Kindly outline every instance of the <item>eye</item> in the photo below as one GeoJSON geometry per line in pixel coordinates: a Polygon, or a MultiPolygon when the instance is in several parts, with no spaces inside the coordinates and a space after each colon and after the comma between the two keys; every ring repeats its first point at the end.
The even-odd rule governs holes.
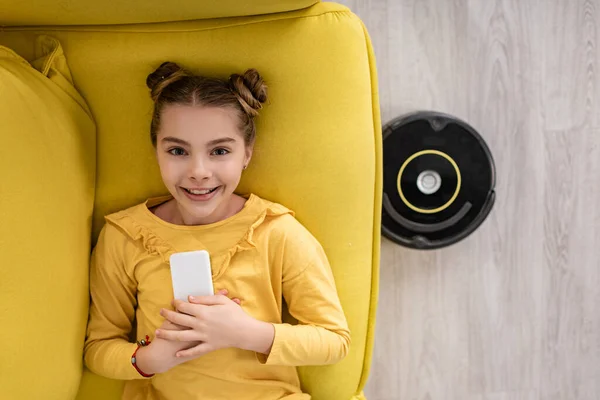
{"type": "Polygon", "coordinates": [[[181,156],[185,155],[185,151],[184,149],[180,147],[176,147],[169,150],[167,151],[172,155],[177,156],[181,156]]]}
{"type": "Polygon", "coordinates": [[[218,148],[214,150],[213,151],[211,154],[219,156],[222,156],[230,153],[231,152],[227,149],[223,148],[218,148]]]}

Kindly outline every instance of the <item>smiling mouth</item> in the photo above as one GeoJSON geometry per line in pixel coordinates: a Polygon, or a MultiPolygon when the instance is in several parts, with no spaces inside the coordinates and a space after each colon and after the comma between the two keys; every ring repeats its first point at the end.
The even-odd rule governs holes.
{"type": "Polygon", "coordinates": [[[185,188],[183,188],[185,191],[193,195],[204,195],[209,194],[217,190],[220,187],[216,187],[212,189],[198,190],[192,190],[185,188]]]}

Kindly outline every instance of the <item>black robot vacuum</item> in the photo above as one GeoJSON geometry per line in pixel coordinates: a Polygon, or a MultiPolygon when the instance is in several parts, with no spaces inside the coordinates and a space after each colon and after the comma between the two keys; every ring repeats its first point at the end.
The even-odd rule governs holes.
{"type": "Polygon", "coordinates": [[[394,119],[383,127],[383,138],[384,186],[382,214],[382,235],[402,246],[418,249],[435,249],[448,246],[465,238],[476,230],[491,212],[495,198],[495,166],[490,150],[479,133],[465,122],[446,114],[435,112],[417,112],[394,119]]]}

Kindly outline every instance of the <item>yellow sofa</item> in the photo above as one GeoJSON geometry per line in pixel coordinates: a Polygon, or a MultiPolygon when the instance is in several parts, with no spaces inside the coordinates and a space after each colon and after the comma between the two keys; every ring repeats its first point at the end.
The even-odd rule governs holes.
{"type": "Polygon", "coordinates": [[[175,61],[199,73],[221,77],[253,67],[262,73],[270,87],[270,100],[257,121],[256,155],[241,184],[240,192],[252,192],[295,209],[298,219],[309,228],[322,243],[330,259],[352,334],[351,353],[337,365],[299,368],[303,388],[317,400],[364,399],[362,391],[368,377],[373,342],[378,283],[381,193],[382,189],[381,133],[375,64],[369,37],[361,21],[344,6],[312,0],[196,1],[187,0],[122,2],[38,0],[26,2],[0,0],[0,249],[2,257],[0,295],[0,400],[119,399],[122,383],[90,374],[83,365],[82,352],[88,308],[88,264],[90,251],[103,224],[104,215],[143,201],[146,197],[165,194],[150,144],[149,127],[152,106],[144,78],[164,60],[175,61]]]}

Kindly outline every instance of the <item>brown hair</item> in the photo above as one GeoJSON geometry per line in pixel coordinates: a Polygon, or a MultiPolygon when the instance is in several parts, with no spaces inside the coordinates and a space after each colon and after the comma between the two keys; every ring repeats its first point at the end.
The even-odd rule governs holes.
{"type": "Polygon", "coordinates": [[[176,104],[194,106],[228,107],[235,111],[238,118],[240,131],[243,135],[246,145],[252,145],[256,132],[254,118],[267,100],[267,87],[259,73],[254,69],[248,69],[243,75],[233,74],[229,77],[228,81],[220,79],[194,75],[172,62],[165,62],[146,78],[146,84],[151,90],[151,97],[154,102],[154,110],[151,125],[151,138],[153,146],[156,146],[158,131],[160,127],[162,110],[167,106],[176,104]]]}

